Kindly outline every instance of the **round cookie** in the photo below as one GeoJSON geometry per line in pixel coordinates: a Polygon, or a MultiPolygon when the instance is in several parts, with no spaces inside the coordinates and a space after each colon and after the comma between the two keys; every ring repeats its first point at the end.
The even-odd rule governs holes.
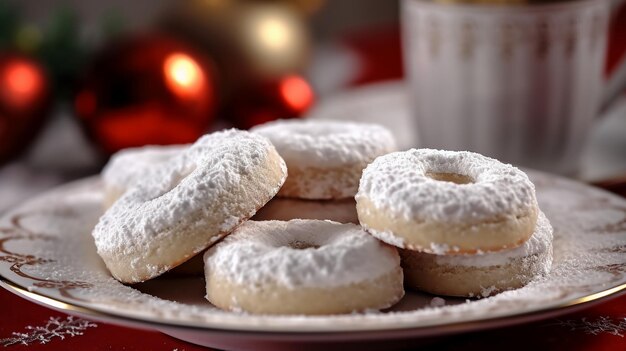
{"type": "Polygon", "coordinates": [[[399,256],[396,249],[380,242],[366,233],[358,225],[315,220],[293,220],[288,222],[278,221],[249,221],[241,225],[230,235],[207,251],[204,257],[205,263],[207,298],[210,302],[222,309],[264,314],[293,314],[316,315],[349,313],[371,309],[380,309],[389,307],[401,299],[404,294],[399,256]]]}
{"type": "Polygon", "coordinates": [[[356,209],[356,202],[353,198],[334,200],[309,200],[290,198],[285,198],[275,197],[257,212],[251,219],[260,221],[267,220],[276,220],[287,221],[293,219],[307,219],[330,220],[342,223],[350,223],[359,224],[356,209]]]}
{"type": "Polygon", "coordinates": [[[379,157],[364,170],[356,197],[358,217],[362,226],[379,239],[397,247],[437,254],[463,254],[496,251],[516,247],[528,240],[534,231],[538,210],[534,186],[524,172],[508,164],[471,152],[460,152],[423,149],[413,149],[403,152],[398,152],[379,157]]]}
{"type": "Polygon", "coordinates": [[[353,197],[356,193],[363,169],[377,157],[395,150],[396,144],[392,134],[382,126],[374,124],[340,121],[320,120],[279,120],[254,127],[252,131],[269,138],[285,161],[290,174],[278,195],[284,197],[307,199],[340,199],[353,197]]]}
{"type": "Polygon", "coordinates": [[[161,164],[169,161],[190,146],[188,145],[172,145],[170,146],[149,146],[124,149],[114,154],[102,171],[102,177],[104,185],[104,205],[105,209],[110,207],[125,191],[144,179],[151,173],[153,168],[157,167],[161,164]]]}
{"type": "Polygon", "coordinates": [[[92,232],[98,252],[109,270],[116,279],[126,283],[141,282],[157,276],[186,261],[232,231],[239,224],[249,218],[277,193],[286,176],[286,168],[284,162],[269,141],[262,136],[243,131],[229,130],[204,136],[178,156],[154,169],[153,173],[127,191],[102,216],[92,232]]]}
{"type": "Polygon", "coordinates": [[[486,297],[502,291],[519,288],[530,282],[533,278],[549,273],[552,262],[552,247],[553,229],[544,214],[540,212],[534,233],[529,240],[519,247],[509,250],[497,252],[472,255],[436,255],[401,249],[400,253],[405,277],[405,284],[412,288],[439,295],[471,297],[486,297]]]}

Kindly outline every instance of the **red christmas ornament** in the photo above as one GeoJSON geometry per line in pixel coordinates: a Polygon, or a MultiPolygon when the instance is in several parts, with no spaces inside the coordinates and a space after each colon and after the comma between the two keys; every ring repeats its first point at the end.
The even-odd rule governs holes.
{"type": "Polygon", "coordinates": [[[303,77],[296,75],[288,75],[279,79],[266,82],[249,85],[245,90],[237,94],[237,97],[232,100],[226,108],[226,115],[228,115],[235,126],[244,129],[273,120],[295,118],[302,116],[312,105],[315,99],[314,93],[309,83],[303,77]]]}
{"type": "Polygon", "coordinates": [[[51,105],[49,82],[42,68],[38,63],[27,57],[15,54],[0,54],[0,164],[16,156],[30,144],[40,129],[49,113],[51,105]]]}
{"type": "Polygon", "coordinates": [[[102,149],[105,153],[110,154],[124,148],[152,144],[176,144],[192,142],[206,132],[213,118],[216,102],[212,64],[185,44],[173,38],[155,34],[128,39],[115,43],[99,55],[93,63],[81,89],[75,99],[75,110],[84,123],[89,135],[102,149]]]}

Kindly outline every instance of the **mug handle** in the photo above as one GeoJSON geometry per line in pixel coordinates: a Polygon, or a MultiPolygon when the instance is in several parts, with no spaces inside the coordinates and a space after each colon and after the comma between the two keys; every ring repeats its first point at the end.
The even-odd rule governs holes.
{"type": "MultiPolygon", "coordinates": [[[[603,115],[622,94],[626,88],[626,47],[622,38],[626,37],[626,0],[613,0],[611,7],[612,12],[611,25],[609,34],[610,42],[608,43],[609,49],[614,48],[621,49],[622,53],[618,52],[614,54],[622,56],[617,58],[618,62],[613,64],[609,61],[610,66],[607,67],[607,80],[604,89],[601,101],[600,115],[603,115]]],[[[609,55],[613,54],[611,51],[609,55]]]]}

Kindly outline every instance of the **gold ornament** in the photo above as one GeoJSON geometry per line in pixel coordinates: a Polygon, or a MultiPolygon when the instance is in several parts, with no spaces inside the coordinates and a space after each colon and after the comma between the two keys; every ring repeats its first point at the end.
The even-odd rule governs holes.
{"type": "Polygon", "coordinates": [[[302,70],[305,66],[309,55],[310,39],[305,20],[306,11],[314,11],[317,1],[304,0],[295,2],[281,1],[208,0],[176,1],[172,8],[166,10],[163,17],[163,26],[170,31],[182,35],[204,47],[228,71],[233,70],[237,72],[226,72],[226,76],[254,75],[263,78],[275,77],[302,70]]]}

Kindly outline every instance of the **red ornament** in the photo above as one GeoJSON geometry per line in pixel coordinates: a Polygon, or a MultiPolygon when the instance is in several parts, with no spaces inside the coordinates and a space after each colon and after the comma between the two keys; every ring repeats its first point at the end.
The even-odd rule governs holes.
{"type": "Polygon", "coordinates": [[[13,54],[0,54],[0,164],[16,156],[30,144],[40,129],[49,113],[51,105],[49,82],[41,66],[36,62],[24,56],[13,54]]]}
{"type": "Polygon", "coordinates": [[[309,83],[303,77],[296,75],[288,75],[281,78],[268,82],[252,84],[230,101],[225,113],[238,128],[247,129],[259,124],[278,119],[283,119],[296,118],[302,116],[312,105],[315,99],[314,93],[309,83]]]}
{"type": "Polygon", "coordinates": [[[115,43],[99,55],[93,63],[82,88],[75,97],[75,110],[84,123],[90,136],[108,155],[121,149],[149,144],[176,144],[192,142],[205,133],[212,122],[216,101],[212,63],[178,40],[165,36],[153,34],[129,39],[115,43]]]}

